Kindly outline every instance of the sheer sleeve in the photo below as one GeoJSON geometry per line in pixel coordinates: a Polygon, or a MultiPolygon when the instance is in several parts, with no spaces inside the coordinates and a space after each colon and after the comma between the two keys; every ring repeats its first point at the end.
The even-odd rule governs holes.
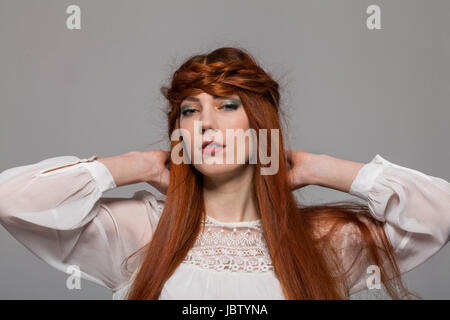
{"type": "MultiPolygon", "coordinates": [[[[377,154],[372,160],[361,168],[351,186],[349,193],[367,201],[370,213],[376,219],[382,222],[386,234],[393,247],[396,261],[402,274],[411,270],[424,262],[439,251],[448,242],[450,233],[450,183],[440,178],[428,175],[418,171],[391,163],[377,154]]],[[[350,295],[367,288],[366,280],[369,276],[367,269],[369,263],[367,259],[365,263],[358,263],[357,270],[349,280],[350,295]]],[[[356,236],[347,240],[349,244],[345,254],[350,262],[360,249],[359,245],[350,245],[356,243],[356,236]]]]}
{"type": "Polygon", "coordinates": [[[129,280],[129,274],[122,269],[122,260],[151,240],[152,233],[156,227],[164,203],[151,193],[144,190],[136,192],[131,198],[102,198],[104,192],[116,187],[113,177],[107,167],[96,159],[97,155],[87,159],[81,159],[74,156],[61,156],[47,159],[37,163],[8,169],[0,173],[0,222],[7,231],[36,256],[53,267],[63,272],[68,272],[68,266],[75,266],[79,268],[82,278],[98,284],[114,291],[129,280]]]}

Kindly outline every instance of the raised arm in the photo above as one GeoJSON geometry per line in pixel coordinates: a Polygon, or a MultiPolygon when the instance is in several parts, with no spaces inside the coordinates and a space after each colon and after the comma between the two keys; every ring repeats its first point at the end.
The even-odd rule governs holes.
{"type": "MultiPolygon", "coordinates": [[[[394,164],[377,154],[373,159],[360,170],[350,189],[350,193],[367,201],[369,209],[375,219],[384,222],[385,231],[394,249],[395,257],[401,273],[405,273],[420,265],[436,253],[448,243],[450,234],[450,183],[441,178],[425,174],[419,171],[394,164]]],[[[351,293],[365,288],[366,273],[362,279],[358,278],[353,279],[351,293]]]]}
{"type": "Polygon", "coordinates": [[[82,278],[114,290],[122,286],[129,278],[129,274],[123,272],[121,263],[125,258],[149,241],[155,228],[164,203],[147,191],[136,192],[131,198],[103,198],[103,193],[118,186],[142,181],[148,178],[140,173],[135,151],[123,155],[107,158],[92,157],[84,160],[74,156],[66,156],[50,158],[34,164],[11,168],[0,173],[0,222],[8,232],[38,257],[60,271],[67,272],[67,266],[75,265],[80,268],[82,278]]]}
{"type": "MultiPolygon", "coordinates": [[[[376,219],[382,222],[386,234],[393,247],[395,258],[401,273],[407,272],[423,263],[448,243],[450,234],[450,183],[440,178],[428,175],[418,171],[391,163],[377,154],[369,163],[365,164],[356,172],[356,176],[350,186],[348,192],[366,201],[371,215],[376,219]]],[[[343,176],[347,175],[349,179],[341,179],[342,183],[337,189],[344,191],[348,188],[348,180],[355,175],[355,171],[358,167],[358,163],[347,162],[340,160],[336,162],[333,157],[328,157],[329,166],[321,172],[331,172],[335,170],[327,170],[339,167],[341,171],[327,181],[326,176],[320,177],[321,185],[337,187],[338,180],[337,175],[343,176]]],[[[369,276],[366,268],[372,263],[367,259],[360,259],[354,271],[349,279],[350,295],[367,288],[366,281],[369,276]]],[[[351,239],[342,239],[344,243],[349,243],[348,247],[343,252],[344,264],[349,265],[362,246],[351,239]]]]}

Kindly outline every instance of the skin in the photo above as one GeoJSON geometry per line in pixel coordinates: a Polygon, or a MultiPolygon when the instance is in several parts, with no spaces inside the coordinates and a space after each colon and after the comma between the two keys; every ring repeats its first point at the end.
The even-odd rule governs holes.
{"type": "MultiPolygon", "coordinates": [[[[192,101],[185,99],[180,103],[181,113],[178,126],[190,133],[183,137],[183,141],[189,141],[190,148],[189,153],[191,160],[195,147],[193,142],[194,134],[194,121],[201,121],[202,141],[217,140],[212,134],[216,131],[221,131],[225,147],[223,151],[214,155],[203,154],[203,159],[210,157],[222,157],[222,164],[201,162],[196,164],[193,160],[192,165],[203,174],[203,188],[206,214],[218,220],[227,222],[257,220],[259,216],[256,209],[255,200],[253,196],[252,179],[255,165],[234,161],[234,163],[226,163],[227,146],[232,144],[226,140],[226,129],[241,129],[245,131],[250,128],[248,118],[238,95],[217,99],[206,93],[202,93],[195,96],[200,101],[192,101]]],[[[249,154],[249,147],[246,142],[245,151],[245,162],[248,162],[249,154]]],[[[237,146],[238,140],[235,136],[234,147],[235,160],[237,160],[237,146]]]]}
{"type": "MultiPolygon", "coordinates": [[[[224,157],[223,164],[192,163],[203,174],[204,182],[204,193],[206,213],[217,220],[227,222],[250,221],[260,218],[256,210],[251,181],[255,165],[246,163],[225,163],[226,147],[222,153],[214,155],[224,157]]],[[[288,176],[288,181],[292,191],[309,185],[317,185],[348,193],[353,182],[364,163],[341,159],[324,154],[314,154],[299,150],[284,150],[289,165],[288,176]]],[[[191,110],[179,119],[179,127],[188,131],[190,137],[194,137],[194,120],[202,120],[202,140],[212,140],[210,134],[218,130],[223,133],[223,144],[228,145],[226,138],[226,129],[241,129],[245,130],[249,128],[248,118],[242,105],[235,109],[223,106],[230,103],[230,99],[240,99],[237,95],[218,100],[206,93],[202,93],[194,97],[199,98],[198,102],[183,100],[179,107],[191,110]]],[[[115,156],[96,159],[107,167],[111,173],[117,186],[143,182],[148,183],[165,195],[169,184],[170,173],[165,164],[170,160],[170,152],[162,150],[143,151],[134,151],[115,156]]],[[[246,144],[245,161],[249,159],[248,145],[246,144]]],[[[190,155],[193,151],[194,143],[191,143],[190,155]]],[[[235,139],[235,156],[237,143],[235,139]]],[[[187,135],[182,139],[190,139],[187,135]]]]}

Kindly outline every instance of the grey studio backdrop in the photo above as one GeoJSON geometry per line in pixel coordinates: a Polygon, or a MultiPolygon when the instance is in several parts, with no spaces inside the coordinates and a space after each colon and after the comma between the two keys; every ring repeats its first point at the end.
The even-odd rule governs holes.
{"type": "MultiPolygon", "coordinates": [[[[288,138],[290,147],[366,163],[377,153],[391,161],[449,181],[450,95],[450,1],[313,1],[209,1],[35,1],[1,0],[0,5],[0,151],[0,172],[12,167],[34,163],[50,157],[72,155],[82,158],[96,154],[106,157],[134,150],[167,149],[165,114],[160,109],[166,105],[159,91],[160,85],[167,84],[176,67],[189,56],[224,46],[238,46],[248,50],[281,85],[282,106],[289,116],[288,138]],[[68,30],[66,8],[73,3],[81,7],[81,30],[68,30]],[[381,7],[381,30],[368,30],[366,8],[373,3],[381,7]],[[149,146],[160,139],[165,141],[149,146]]],[[[81,279],[81,289],[68,290],[65,285],[68,275],[49,266],[29,252],[4,229],[0,226],[0,299],[111,299],[110,290],[81,279]]],[[[450,299],[450,247],[446,246],[430,259],[404,276],[408,286],[424,298],[450,299]]],[[[295,192],[297,196],[309,204],[357,198],[343,192],[316,186],[309,186],[295,192]]],[[[107,191],[104,196],[130,197],[135,191],[145,189],[158,193],[151,186],[142,183],[107,191]]],[[[371,298],[372,293],[363,292],[351,298],[371,298]]]]}

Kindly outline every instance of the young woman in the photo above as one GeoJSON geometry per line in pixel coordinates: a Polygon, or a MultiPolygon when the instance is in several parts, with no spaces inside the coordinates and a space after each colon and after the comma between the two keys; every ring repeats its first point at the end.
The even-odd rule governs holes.
{"type": "Polygon", "coordinates": [[[159,150],[143,152],[134,151],[111,157],[81,159],[74,156],[53,157],[34,164],[9,169],[0,174],[0,222],[18,240],[33,253],[58,270],[65,271],[71,264],[79,267],[83,278],[111,289],[115,299],[344,299],[352,294],[382,283],[392,298],[410,297],[399,276],[422,263],[447,244],[450,232],[450,184],[445,180],[394,164],[377,155],[367,164],[335,158],[331,156],[284,149],[282,133],[275,142],[267,138],[266,155],[276,155],[277,169],[274,174],[261,174],[268,165],[261,163],[261,152],[250,147],[250,139],[240,140],[249,129],[281,130],[278,84],[242,49],[220,48],[210,53],[191,57],[174,73],[170,88],[161,90],[168,101],[168,135],[180,131],[179,139],[171,139],[170,152],[159,150]],[[363,199],[366,203],[344,202],[310,206],[299,204],[292,191],[307,185],[318,185],[346,192],[363,199]],[[144,189],[129,198],[102,198],[104,191],[121,186],[146,181],[166,196],[160,198],[144,189]],[[193,160],[198,151],[202,160],[223,159],[232,154],[232,162],[217,163],[174,160],[178,154],[185,160],[193,160]],[[230,139],[225,132],[230,129],[238,133],[230,139]],[[258,162],[250,161],[256,152],[258,162]],[[241,148],[244,153],[231,153],[241,148]]]}

